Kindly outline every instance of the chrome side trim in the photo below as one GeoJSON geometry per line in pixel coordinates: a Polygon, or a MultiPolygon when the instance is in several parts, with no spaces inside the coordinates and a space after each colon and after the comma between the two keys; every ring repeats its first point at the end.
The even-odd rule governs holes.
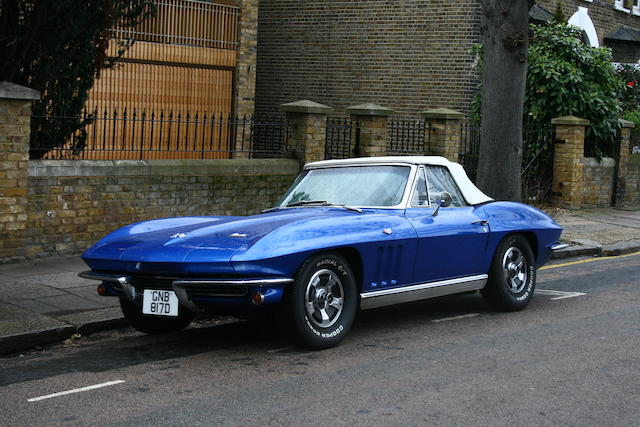
{"type": "Polygon", "coordinates": [[[465,292],[477,290],[484,288],[488,278],[488,274],[483,274],[467,277],[420,284],[397,288],[379,290],[360,294],[361,300],[361,309],[367,309],[408,302],[465,292]]]}
{"type": "Polygon", "coordinates": [[[556,243],[552,245],[551,245],[550,249],[553,251],[557,251],[568,247],[569,245],[570,244],[562,243],[556,243]]]}
{"type": "Polygon", "coordinates": [[[269,278],[265,279],[250,279],[242,280],[244,279],[230,280],[204,279],[182,279],[173,281],[172,286],[188,285],[232,285],[255,286],[263,286],[285,284],[294,282],[294,279],[290,278],[269,278]]]}

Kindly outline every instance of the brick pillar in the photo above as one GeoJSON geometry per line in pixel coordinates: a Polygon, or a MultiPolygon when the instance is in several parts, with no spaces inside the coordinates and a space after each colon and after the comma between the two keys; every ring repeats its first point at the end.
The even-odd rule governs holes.
{"type": "Polygon", "coordinates": [[[366,157],[384,156],[387,155],[388,139],[388,116],[392,114],[393,110],[370,103],[350,107],[346,109],[356,126],[354,137],[359,138],[359,156],[366,157]]]}
{"type": "MultiPolygon", "coordinates": [[[[236,118],[249,120],[254,113],[255,103],[257,48],[258,4],[258,0],[242,0],[239,4],[241,8],[239,22],[239,31],[238,50],[235,77],[235,112],[236,118]]],[[[249,158],[250,146],[246,132],[238,131],[236,136],[234,158],[249,158]]],[[[238,123],[237,129],[242,129],[242,124],[238,123]]],[[[251,125],[247,123],[247,128],[251,125]]]]}
{"type": "Polygon", "coordinates": [[[8,82],[4,81],[0,83],[0,263],[25,260],[24,243],[27,224],[27,201],[31,103],[40,97],[40,92],[8,82]]]}
{"type": "Polygon", "coordinates": [[[258,2],[258,0],[242,0],[241,5],[241,13],[239,21],[239,35],[236,74],[236,114],[241,117],[246,116],[250,116],[254,113],[255,101],[256,67],[257,53],[258,2]]]}
{"type": "Polygon", "coordinates": [[[333,108],[308,100],[304,100],[280,105],[280,110],[286,113],[289,129],[287,144],[288,150],[303,164],[315,161],[324,160],[325,156],[326,134],[326,127],[327,115],[333,111],[333,108]]]}
{"type": "Polygon", "coordinates": [[[585,129],[590,121],[573,116],[565,116],[553,119],[552,123],[555,127],[556,143],[555,147],[553,177],[553,201],[555,205],[571,209],[579,209],[582,203],[582,195],[584,180],[584,147],[585,129]]]}
{"type": "Polygon", "coordinates": [[[630,153],[630,141],[631,129],[635,126],[633,122],[621,119],[620,120],[620,135],[617,141],[617,145],[615,148],[616,171],[614,193],[612,203],[615,206],[623,206],[625,202],[626,188],[626,178],[628,174],[628,165],[630,153]]]}
{"type": "Polygon", "coordinates": [[[462,129],[462,121],[465,115],[457,111],[445,108],[438,108],[425,111],[422,114],[429,125],[429,150],[432,154],[444,157],[451,161],[458,162],[461,147],[462,129]]]}

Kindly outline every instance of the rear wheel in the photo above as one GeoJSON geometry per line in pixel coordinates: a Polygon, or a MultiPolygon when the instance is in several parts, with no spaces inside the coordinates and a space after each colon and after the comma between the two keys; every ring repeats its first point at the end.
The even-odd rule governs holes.
{"type": "Polygon", "coordinates": [[[527,306],[534,294],[536,279],[536,273],[533,252],[526,238],[520,235],[512,235],[506,237],[499,245],[494,256],[488,282],[482,293],[489,303],[499,309],[507,311],[515,311],[520,310],[527,306]]]}
{"type": "Polygon", "coordinates": [[[119,299],[124,318],[136,329],[147,334],[156,334],[176,332],[181,330],[189,325],[195,316],[195,314],[181,306],[177,317],[167,317],[142,314],[140,307],[123,297],[119,299]]]}
{"type": "Polygon", "coordinates": [[[305,262],[296,275],[296,279],[288,295],[288,308],[291,319],[294,336],[302,346],[312,349],[325,349],[337,345],[345,336],[352,326],[356,311],[357,303],[356,283],[351,268],[343,257],[335,253],[327,253],[312,257],[305,262]]]}

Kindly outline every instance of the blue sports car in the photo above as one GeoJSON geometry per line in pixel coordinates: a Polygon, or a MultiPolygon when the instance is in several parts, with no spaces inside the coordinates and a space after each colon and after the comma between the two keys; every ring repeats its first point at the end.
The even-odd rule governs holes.
{"type": "Polygon", "coordinates": [[[494,201],[473,185],[460,165],[439,157],[410,157],[384,157],[323,161],[307,164],[276,207],[248,217],[212,216],[159,219],[133,224],[114,231],[85,252],[82,257],[92,270],[81,273],[81,277],[101,281],[98,294],[119,297],[124,316],[136,329],[148,333],[174,332],[187,326],[200,313],[273,309],[284,315],[284,324],[303,347],[320,349],[337,345],[350,330],[357,311],[417,300],[480,290],[489,303],[502,310],[522,310],[533,297],[537,269],[549,260],[552,251],[565,246],[558,243],[562,228],[543,212],[519,203],[494,201]]]}

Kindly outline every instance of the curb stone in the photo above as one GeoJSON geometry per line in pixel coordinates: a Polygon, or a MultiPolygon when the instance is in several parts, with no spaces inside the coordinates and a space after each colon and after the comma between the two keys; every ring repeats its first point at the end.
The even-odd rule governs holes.
{"type": "Polygon", "coordinates": [[[640,251],[640,241],[630,241],[626,242],[621,242],[609,245],[602,246],[579,244],[575,244],[559,251],[552,253],[551,259],[558,259],[582,256],[600,256],[605,257],[622,255],[640,251]]]}
{"type": "Polygon", "coordinates": [[[19,334],[0,337],[0,353],[1,355],[19,352],[19,351],[32,348],[37,346],[65,340],[69,338],[76,332],[77,327],[70,325],[35,331],[30,331],[26,333],[19,334]]]}
{"type": "Polygon", "coordinates": [[[573,245],[566,248],[552,253],[551,259],[560,259],[573,257],[586,256],[600,256],[602,253],[602,247],[598,246],[586,245],[579,244],[577,245],[573,245]]]}
{"type": "Polygon", "coordinates": [[[640,242],[636,241],[632,241],[628,242],[622,242],[610,245],[604,246],[602,252],[602,256],[615,256],[627,254],[635,252],[640,250],[640,242]]]}
{"type": "Polygon", "coordinates": [[[86,335],[101,331],[120,328],[128,326],[128,322],[123,318],[106,319],[86,322],[78,326],[70,325],[36,331],[31,331],[21,334],[5,336],[0,336],[0,355],[5,355],[15,353],[42,345],[50,344],[64,341],[70,338],[75,334],[86,335]]]}

